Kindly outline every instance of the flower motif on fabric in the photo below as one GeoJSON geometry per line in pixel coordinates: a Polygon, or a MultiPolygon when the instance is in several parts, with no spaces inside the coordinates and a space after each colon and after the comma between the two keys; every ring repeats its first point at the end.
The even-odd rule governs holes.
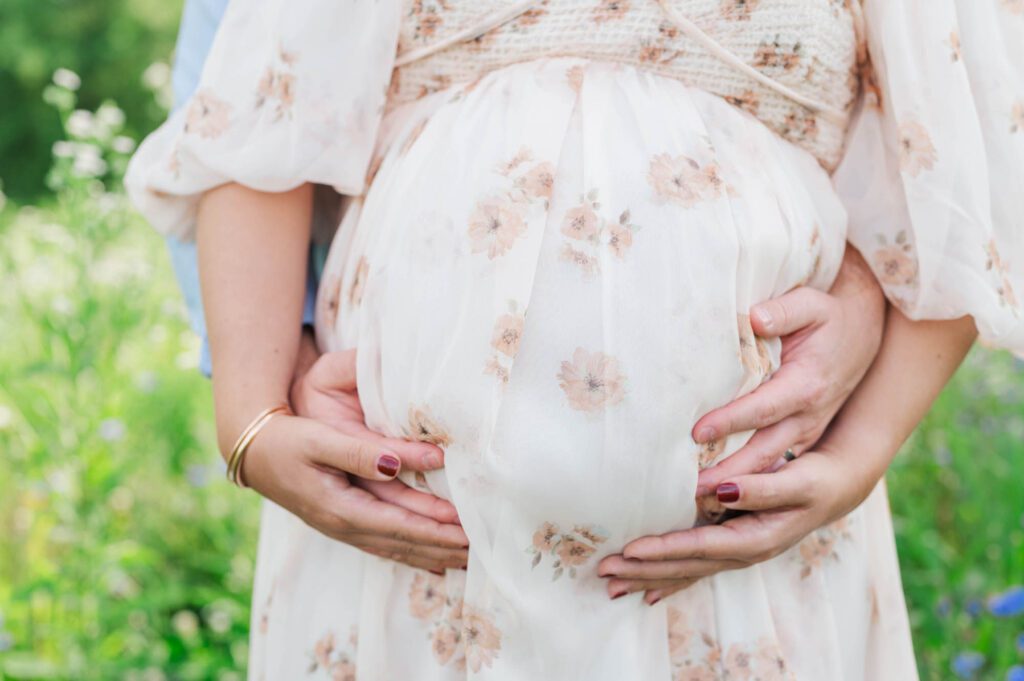
{"type": "Polygon", "coordinates": [[[1024,100],[1021,100],[1014,103],[1010,112],[1010,132],[1013,133],[1024,132],[1024,100]]]}
{"type": "Polygon", "coordinates": [[[356,658],[357,636],[355,627],[353,627],[348,640],[348,646],[342,648],[337,645],[333,631],[327,630],[316,642],[312,650],[308,654],[310,658],[310,664],[307,670],[307,675],[317,675],[324,674],[323,678],[333,681],[356,681],[356,658]]]}
{"type": "Polygon", "coordinates": [[[296,76],[291,71],[298,60],[298,53],[285,51],[282,45],[278,47],[277,63],[267,66],[257,86],[255,108],[258,110],[268,105],[275,105],[274,122],[290,115],[295,101],[295,90],[296,76]]]}
{"type": "Polygon", "coordinates": [[[923,125],[915,121],[904,121],[899,128],[899,150],[900,166],[902,171],[915,178],[924,170],[932,170],[937,160],[937,151],[927,130],[923,125]]]}
{"type": "Polygon", "coordinates": [[[772,41],[764,41],[759,45],[754,57],[754,66],[765,69],[774,70],[792,71],[802,63],[802,46],[799,40],[787,45],[781,42],[778,35],[772,41]]]}
{"type": "Polygon", "coordinates": [[[721,0],[720,13],[723,18],[730,20],[749,20],[753,11],[759,6],[761,0],[721,0]]]}
{"type": "Polygon", "coordinates": [[[841,560],[836,547],[840,540],[852,538],[848,525],[849,521],[845,517],[833,523],[813,532],[798,544],[797,556],[802,566],[800,574],[801,579],[807,578],[828,560],[841,560]]]}
{"type": "Polygon", "coordinates": [[[450,664],[460,671],[464,671],[466,666],[463,630],[463,601],[461,590],[457,588],[449,590],[449,582],[445,577],[421,571],[417,571],[410,586],[408,597],[410,614],[426,626],[431,650],[435,660],[441,667],[450,664]]]}
{"type": "Polygon", "coordinates": [[[412,18],[414,27],[413,40],[421,40],[434,37],[444,22],[442,13],[451,9],[448,0],[413,0],[409,13],[412,18]]]}
{"type": "Polygon", "coordinates": [[[548,162],[533,163],[533,153],[526,147],[522,147],[510,160],[500,163],[494,170],[511,181],[506,193],[479,200],[469,220],[469,234],[472,253],[486,253],[489,259],[493,260],[509,251],[517,239],[527,231],[526,211],[532,203],[541,202],[546,209],[553,191],[554,177],[554,166],[548,162]]]}
{"type": "Polygon", "coordinates": [[[894,286],[916,286],[918,278],[918,268],[917,261],[905,229],[896,234],[894,241],[891,245],[883,234],[876,235],[880,247],[874,252],[871,258],[871,264],[879,280],[883,285],[894,286]]]}
{"type": "Polygon", "coordinates": [[[748,314],[737,314],[739,338],[739,344],[740,360],[743,366],[750,372],[763,378],[767,376],[772,370],[772,364],[765,339],[755,336],[748,314]]]}
{"type": "Polygon", "coordinates": [[[478,673],[482,667],[491,667],[500,650],[502,635],[489,614],[467,605],[463,607],[462,632],[466,663],[470,670],[478,673]]]}
{"type": "Polygon", "coordinates": [[[608,539],[608,530],[592,525],[577,525],[569,532],[562,532],[556,524],[545,521],[534,533],[531,545],[527,548],[527,552],[533,554],[532,567],[536,568],[546,554],[554,558],[552,565],[552,580],[556,580],[567,573],[570,578],[575,578],[579,567],[587,563],[595,554],[598,546],[608,539]]]}
{"type": "Polygon", "coordinates": [[[990,240],[985,247],[987,258],[986,269],[994,274],[997,281],[997,291],[1002,305],[1011,307],[1016,313],[1019,309],[1017,299],[1010,281],[1007,264],[1002,258],[994,240],[990,240]]]}
{"type": "Polygon", "coordinates": [[[798,108],[791,111],[785,118],[782,125],[782,134],[788,138],[803,141],[812,141],[816,139],[819,131],[817,119],[816,115],[812,112],[802,108],[798,108]]]}
{"type": "Polygon", "coordinates": [[[430,414],[428,409],[424,407],[409,407],[408,424],[405,429],[406,436],[414,440],[429,443],[443,448],[451,444],[451,436],[430,414]]]}
{"type": "Polygon", "coordinates": [[[599,0],[596,7],[593,10],[593,19],[596,23],[600,23],[617,20],[623,18],[631,9],[631,0],[599,0]]]}
{"type": "Polygon", "coordinates": [[[519,348],[525,323],[525,312],[520,311],[518,303],[511,299],[508,303],[508,311],[500,315],[495,323],[491,338],[492,356],[487,362],[484,369],[485,373],[492,374],[498,377],[503,384],[508,382],[512,365],[519,348]]]}
{"type": "Polygon", "coordinates": [[[751,89],[747,89],[735,95],[730,95],[725,97],[726,101],[735,106],[753,115],[758,116],[760,105],[760,98],[757,92],[751,89]]]}
{"type": "Polygon", "coordinates": [[[670,659],[672,665],[673,681],[791,681],[795,678],[789,670],[777,644],[766,638],[750,643],[734,643],[724,650],[719,641],[710,633],[689,620],[690,610],[669,605],[666,611],[668,630],[670,659]]]}
{"type": "Polygon", "coordinates": [[[560,260],[576,265],[587,275],[593,275],[600,271],[600,250],[604,245],[615,259],[623,260],[634,242],[634,234],[640,228],[631,222],[631,214],[629,209],[623,210],[614,221],[600,215],[601,204],[598,199],[598,190],[594,189],[580,197],[580,205],[569,209],[564,216],[560,232],[567,239],[560,256],[560,260]]]}
{"type": "Polygon", "coordinates": [[[470,218],[469,231],[472,253],[487,253],[488,258],[493,260],[509,251],[516,239],[524,234],[527,226],[521,206],[504,197],[491,198],[480,201],[470,218]]]}
{"type": "Polygon", "coordinates": [[[675,156],[665,153],[654,156],[651,160],[647,178],[658,198],[689,208],[702,201],[717,199],[733,191],[723,179],[719,165],[712,161],[703,164],[685,155],[675,156]]]}
{"type": "Polygon", "coordinates": [[[349,283],[348,296],[349,303],[353,306],[358,306],[361,302],[367,279],[369,272],[369,263],[365,256],[360,256],[356,264],[351,282],[349,283]]]}
{"type": "Polygon", "coordinates": [[[201,89],[193,97],[187,109],[184,130],[186,134],[197,134],[203,138],[213,139],[222,135],[228,129],[231,110],[231,104],[217,97],[209,90],[201,89]]]}
{"type": "Polygon", "coordinates": [[[616,405],[624,399],[626,378],[620,369],[618,360],[601,352],[590,352],[578,347],[574,352],[571,361],[563,361],[558,375],[559,383],[569,400],[570,406],[574,409],[587,412],[599,412],[607,407],[616,405]]]}
{"type": "Polygon", "coordinates": [[[951,61],[955,63],[962,60],[962,52],[959,31],[955,29],[950,32],[950,34],[946,44],[950,48],[951,54],[951,61]]]}

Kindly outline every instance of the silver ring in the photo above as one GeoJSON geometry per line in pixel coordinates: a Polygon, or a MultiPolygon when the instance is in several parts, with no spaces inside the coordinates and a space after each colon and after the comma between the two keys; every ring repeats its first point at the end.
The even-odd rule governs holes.
{"type": "Polygon", "coordinates": [[[795,454],[792,449],[787,449],[782,457],[788,462],[793,460],[798,457],[795,454]]]}

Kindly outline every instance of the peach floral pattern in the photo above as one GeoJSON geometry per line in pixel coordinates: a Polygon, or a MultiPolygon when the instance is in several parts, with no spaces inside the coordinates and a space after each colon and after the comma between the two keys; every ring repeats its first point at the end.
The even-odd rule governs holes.
{"type": "Polygon", "coordinates": [[[520,346],[523,331],[525,324],[525,312],[520,311],[520,306],[513,299],[508,302],[507,312],[500,315],[496,321],[492,332],[491,345],[493,353],[485,365],[485,373],[496,375],[503,384],[508,382],[512,365],[520,346]]]}
{"type": "Polygon", "coordinates": [[[749,315],[741,313],[737,315],[739,334],[740,362],[750,372],[763,378],[768,376],[772,369],[771,360],[765,340],[755,335],[752,328],[749,315]]]}
{"type": "Polygon", "coordinates": [[[596,23],[600,23],[617,20],[622,18],[628,13],[631,8],[631,0],[599,0],[597,6],[593,11],[593,18],[596,23]]]}
{"type": "Polygon", "coordinates": [[[274,105],[274,122],[290,115],[295,101],[295,91],[296,75],[292,70],[298,60],[298,53],[286,51],[283,47],[279,45],[277,55],[277,64],[268,65],[257,86],[255,109],[259,110],[268,105],[274,105]]]}
{"type": "Polygon", "coordinates": [[[804,580],[828,560],[841,560],[836,547],[840,540],[852,538],[846,517],[812,533],[798,544],[797,557],[801,564],[800,577],[804,580]]]}
{"type": "Polygon", "coordinates": [[[424,407],[410,407],[407,426],[404,434],[411,439],[432,444],[442,448],[451,444],[451,438],[447,431],[431,416],[428,409],[424,407]]]}
{"type": "Polygon", "coordinates": [[[310,661],[307,671],[307,675],[313,675],[332,681],[356,681],[356,656],[355,651],[357,643],[356,631],[354,626],[348,638],[348,645],[342,648],[337,645],[333,631],[327,631],[316,641],[312,649],[308,654],[310,661]]]}
{"type": "Polygon", "coordinates": [[[915,121],[905,121],[900,125],[899,140],[900,164],[902,170],[912,177],[916,177],[924,170],[932,170],[937,160],[937,152],[929,134],[923,125],[915,121]]]}
{"type": "Polygon", "coordinates": [[[714,635],[689,619],[691,613],[673,605],[669,605],[666,610],[670,657],[673,673],[673,681],[792,681],[796,678],[790,671],[778,645],[765,636],[748,644],[733,643],[725,650],[714,635]]]}
{"type": "Polygon", "coordinates": [[[501,648],[502,633],[495,625],[492,618],[485,612],[469,606],[463,606],[462,638],[464,642],[466,665],[475,673],[486,667],[491,667],[498,655],[501,648]]]}
{"type": "Polygon", "coordinates": [[[560,386],[568,398],[571,407],[584,412],[597,412],[619,403],[624,399],[626,378],[619,368],[618,360],[601,352],[590,352],[578,347],[574,352],[571,361],[563,361],[558,376],[560,386]]]}
{"type": "Polygon", "coordinates": [[[186,113],[185,132],[196,134],[203,138],[213,139],[221,136],[228,129],[231,110],[231,104],[219,98],[209,91],[200,90],[193,97],[188,106],[186,113]]]}
{"type": "Polygon", "coordinates": [[[732,191],[723,179],[719,165],[714,161],[703,164],[685,155],[675,156],[668,154],[658,154],[651,159],[647,179],[659,198],[688,208],[701,201],[714,200],[732,191]]]}
{"type": "Polygon", "coordinates": [[[587,563],[595,554],[599,545],[605,542],[609,536],[607,530],[593,525],[576,525],[570,532],[562,532],[557,524],[545,521],[534,533],[531,545],[527,548],[527,552],[533,554],[532,567],[536,569],[546,554],[553,557],[552,570],[552,581],[557,580],[565,573],[571,578],[577,577],[577,569],[587,563]]]}
{"type": "Polygon", "coordinates": [[[723,18],[733,20],[749,20],[753,11],[759,6],[761,0],[721,0],[720,12],[723,18]]]}
{"type": "Polygon", "coordinates": [[[568,210],[562,220],[560,232],[567,240],[563,245],[560,259],[579,267],[586,277],[599,273],[601,260],[600,251],[602,245],[607,247],[609,253],[618,261],[625,258],[634,241],[634,235],[639,227],[631,222],[631,213],[629,209],[624,210],[613,220],[606,219],[601,213],[601,204],[598,199],[598,190],[593,189],[580,198],[580,204],[568,210]]]}
{"type": "Polygon", "coordinates": [[[994,240],[990,240],[984,248],[987,256],[986,269],[997,278],[997,291],[1002,304],[1016,311],[1018,310],[1018,303],[1009,275],[1009,268],[1000,255],[998,248],[994,240]]]}
{"type": "Polygon", "coordinates": [[[502,195],[488,197],[479,201],[469,219],[469,234],[472,253],[486,253],[489,259],[493,260],[509,251],[519,237],[527,231],[526,211],[530,204],[538,201],[546,208],[553,190],[554,169],[551,163],[544,161],[530,165],[534,155],[529,148],[522,147],[512,158],[499,164],[494,170],[511,181],[508,191],[502,195]]]}
{"type": "Polygon", "coordinates": [[[917,261],[905,230],[896,234],[894,243],[889,244],[884,235],[878,234],[877,238],[880,246],[874,253],[871,260],[874,272],[882,284],[893,286],[913,286],[917,284],[918,272],[917,261]]]}
{"type": "Polygon", "coordinates": [[[1010,116],[1011,123],[1010,128],[1010,133],[1016,133],[1024,131],[1024,100],[1021,100],[1014,103],[1011,109],[1010,116]]]}
{"type": "Polygon", "coordinates": [[[349,303],[353,306],[357,306],[361,303],[367,277],[369,273],[369,264],[365,256],[360,256],[356,264],[352,280],[349,285],[348,296],[349,303]]]}

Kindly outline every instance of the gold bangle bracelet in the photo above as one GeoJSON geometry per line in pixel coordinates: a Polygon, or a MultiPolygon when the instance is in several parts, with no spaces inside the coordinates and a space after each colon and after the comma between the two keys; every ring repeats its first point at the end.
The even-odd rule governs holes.
{"type": "Polygon", "coordinates": [[[247,487],[241,475],[241,469],[248,447],[265,425],[276,415],[280,413],[292,414],[290,408],[286,405],[279,405],[267,409],[260,413],[242,432],[236,441],[229,457],[226,474],[229,481],[241,488],[247,487]]]}

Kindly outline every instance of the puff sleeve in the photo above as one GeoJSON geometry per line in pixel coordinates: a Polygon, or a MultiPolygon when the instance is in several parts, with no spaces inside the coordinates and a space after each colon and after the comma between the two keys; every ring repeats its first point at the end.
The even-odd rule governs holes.
{"type": "Polygon", "coordinates": [[[343,194],[361,194],[384,106],[395,54],[400,16],[399,2],[366,0],[231,0],[213,43],[196,92],[176,113],[143,141],[130,163],[124,184],[133,203],[159,231],[186,240],[194,237],[196,205],[203,191],[234,181],[261,191],[286,191],[305,182],[330,185],[343,194]]]}
{"type": "Polygon", "coordinates": [[[833,179],[849,213],[849,240],[867,259],[891,301],[913,319],[950,319],[971,314],[983,342],[1024,355],[1024,314],[1019,297],[1024,293],[1024,3],[1019,0],[863,0],[863,14],[870,65],[865,76],[861,108],[849,134],[844,158],[833,179]]]}

